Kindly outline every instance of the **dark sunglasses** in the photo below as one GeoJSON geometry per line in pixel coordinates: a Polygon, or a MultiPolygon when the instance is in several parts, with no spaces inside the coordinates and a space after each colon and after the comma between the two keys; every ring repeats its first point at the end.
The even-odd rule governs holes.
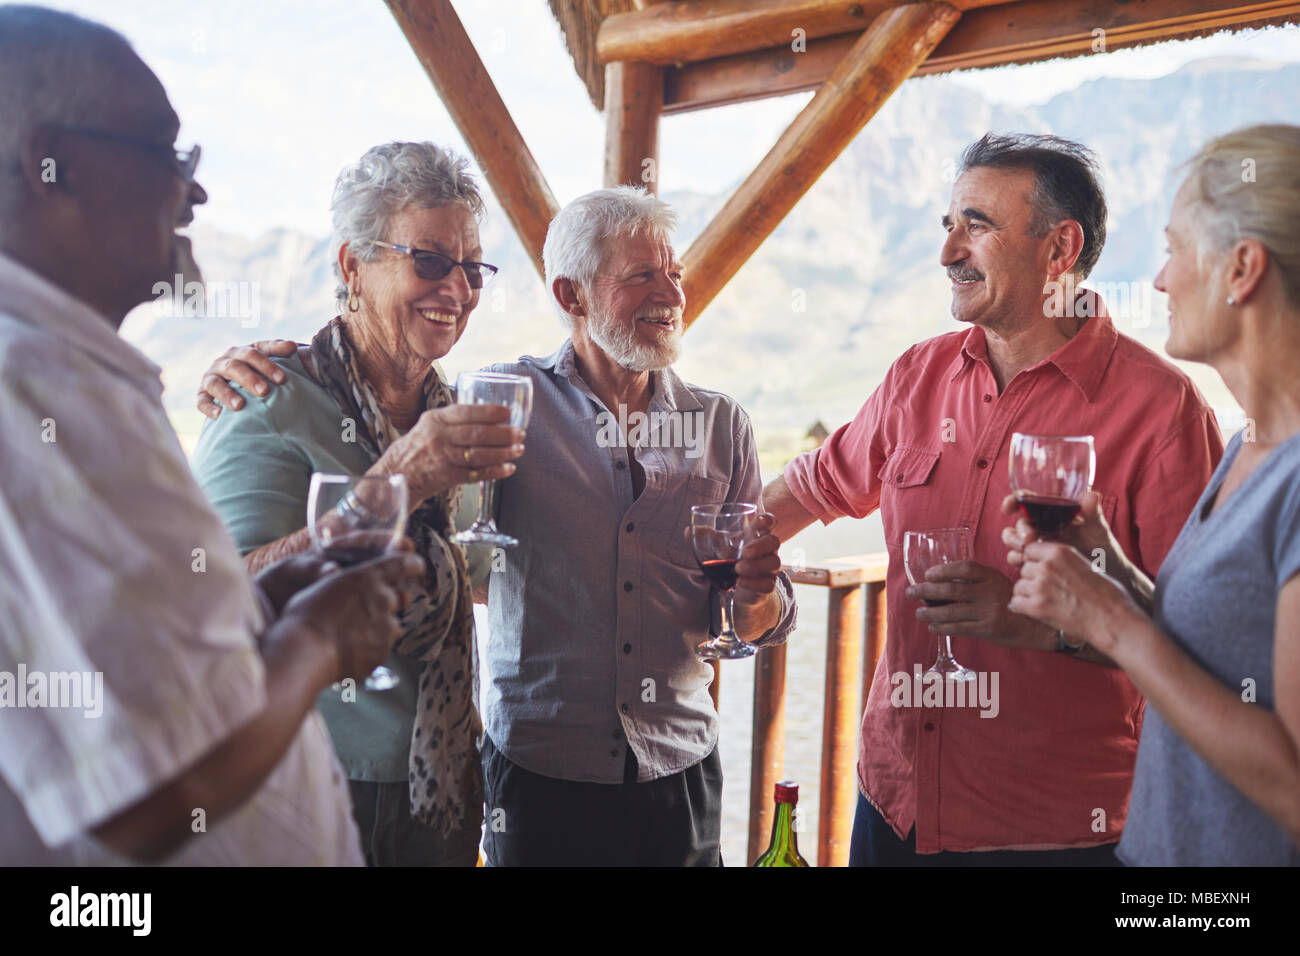
{"type": "Polygon", "coordinates": [[[486,263],[469,261],[458,261],[439,252],[414,248],[373,239],[368,241],[374,244],[388,248],[411,257],[416,275],[422,279],[434,281],[444,279],[457,265],[463,269],[469,286],[473,289],[481,289],[498,271],[497,267],[486,263]]]}

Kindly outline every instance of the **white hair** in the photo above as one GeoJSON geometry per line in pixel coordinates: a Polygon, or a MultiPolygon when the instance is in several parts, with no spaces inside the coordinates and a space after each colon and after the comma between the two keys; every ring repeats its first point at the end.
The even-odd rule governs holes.
{"type": "Polygon", "coordinates": [[[24,136],[39,125],[94,126],[108,110],[119,92],[108,79],[121,68],[114,56],[122,51],[133,52],[126,38],[110,28],[75,15],[31,5],[0,4],[0,206],[7,206],[13,195],[13,188],[19,168],[19,152],[24,136]]]}
{"type": "MultiPolygon", "coordinates": [[[[549,291],[557,278],[567,278],[577,285],[587,287],[603,264],[609,239],[645,235],[660,241],[668,242],[677,226],[677,216],[669,205],[643,188],[624,185],[590,192],[568,203],[550,223],[543,251],[545,279],[549,291]]],[[[572,318],[552,296],[553,304],[562,322],[571,330],[572,318]]]]}
{"type": "Polygon", "coordinates": [[[1197,229],[1197,265],[1203,269],[1212,256],[1225,252],[1241,239],[1252,238],[1264,245],[1278,271],[1285,294],[1293,306],[1300,306],[1300,228],[1296,227],[1300,211],[1300,127],[1273,123],[1235,130],[1210,142],[1186,163],[1188,195],[1197,229]]]}
{"type": "Polygon", "coordinates": [[[412,205],[425,209],[457,204],[465,206],[480,221],[484,211],[484,201],[466,158],[429,142],[390,142],[369,149],[358,162],[345,168],[336,179],[331,206],[333,229],[332,260],[335,277],[340,280],[335,295],[341,307],[349,295],[338,264],[338,253],[345,241],[361,261],[374,261],[382,249],[364,240],[387,240],[390,221],[395,214],[412,205]]]}

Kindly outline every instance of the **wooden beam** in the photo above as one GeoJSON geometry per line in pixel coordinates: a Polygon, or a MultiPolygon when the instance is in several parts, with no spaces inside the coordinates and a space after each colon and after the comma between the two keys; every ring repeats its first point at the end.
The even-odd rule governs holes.
{"type": "MultiPolygon", "coordinates": [[[[913,3],[919,0],[867,0],[851,3],[840,0],[712,0],[708,2],[672,2],[639,11],[611,15],[602,21],[595,44],[599,62],[634,61],[668,64],[697,61],[781,45],[788,49],[811,39],[845,33],[860,33],[881,13],[903,3],[913,3]]],[[[951,0],[958,10],[1011,2],[1007,0],[951,0]]]]}
{"type": "Polygon", "coordinates": [[[608,64],[605,68],[605,100],[606,138],[604,180],[606,186],[626,184],[642,185],[655,194],[658,190],[658,149],[659,123],[663,97],[663,68],[651,64],[628,62],[608,64]]]}
{"type": "MultiPolygon", "coordinates": [[[[1094,53],[1098,38],[1092,31],[1104,29],[1105,52],[1227,28],[1261,26],[1286,20],[1300,23],[1300,2],[1293,0],[1243,4],[1237,0],[1138,0],[1125,4],[1087,0],[1034,0],[968,12],[914,74],[921,75],[1094,53]]],[[[751,53],[737,54],[666,70],[664,114],[673,114],[820,88],[858,38],[854,34],[843,34],[809,41],[804,52],[795,54],[788,43],[751,53]]]]}
{"type": "Polygon", "coordinates": [[[474,156],[540,274],[544,274],[541,255],[546,232],[559,207],[545,179],[493,83],[449,0],[385,0],[474,156]]]}
{"type": "Polygon", "coordinates": [[[947,3],[930,2],[899,6],[879,16],[761,162],[689,248],[683,258],[687,325],[694,320],[897,88],[927,56],[962,14],[947,3]]]}

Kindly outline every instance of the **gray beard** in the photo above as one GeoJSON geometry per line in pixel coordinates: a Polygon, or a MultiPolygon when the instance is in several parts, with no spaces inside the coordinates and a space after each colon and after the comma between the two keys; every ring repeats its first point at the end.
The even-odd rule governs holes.
{"type": "Polygon", "coordinates": [[[625,369],[636,372],[656,371],[671,366],[680,356],[680,334],[660,347],[651,346],[637,342],[635,326],[627,327],[598,314],[592,314],[588,323],[587,331],[592,340],[611,358],[625,369]]]}

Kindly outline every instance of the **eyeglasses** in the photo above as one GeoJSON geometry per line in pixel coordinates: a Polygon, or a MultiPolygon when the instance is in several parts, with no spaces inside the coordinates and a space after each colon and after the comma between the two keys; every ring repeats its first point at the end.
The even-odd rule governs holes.
{"type": "Polygon", "coordinates": [[[384,241],[371,239],[370,243],[388,248],[411,257],[417,277],[428,280],[440,280],[447,277],[455,267],[460,266],[464,271],[470,289],[481,289],[498,271],[498,267],[482,262],[458,261],[438,252],[389,243],[384,241]]]}
{"type": "Polygon", "coordinates": [[[171,146],[129,137],[112,132],[89,127],[75,126],[63,126],[67,131],[135,148],[150,153],[167,162],[181,179],[188,184],[193,184],[201,152],[200,146],[196,144],[188,150],[178,150],[171,146]]]}

